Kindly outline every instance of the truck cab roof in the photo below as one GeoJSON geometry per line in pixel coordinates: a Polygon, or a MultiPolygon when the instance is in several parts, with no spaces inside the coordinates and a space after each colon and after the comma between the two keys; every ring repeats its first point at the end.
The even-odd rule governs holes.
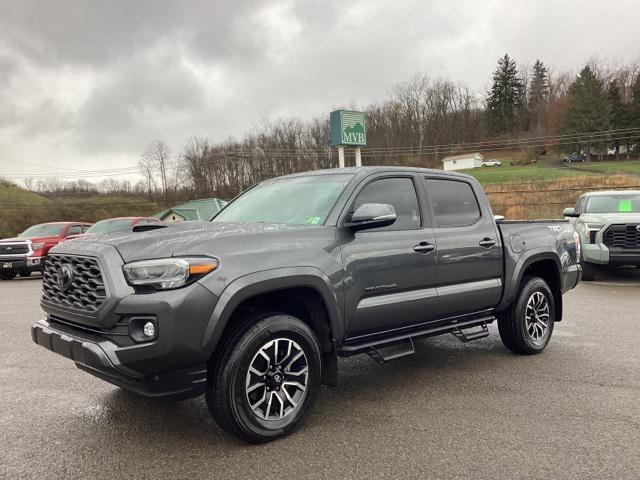
{"type": "Polygon", "coordinates": [[[352,167],[325,169],[298,173],[277,177],[278,179],[302,177],[319,175],[336,174],[351,174],[360,178],[365,177],[371,174],[384,172],[397,173],[416,173],[432,175],[439,175],[448,177],[470,179],[476,180],[471,175],[455,172],[417,167],[380,166],[362,166],[360,167],[352,167]]]}

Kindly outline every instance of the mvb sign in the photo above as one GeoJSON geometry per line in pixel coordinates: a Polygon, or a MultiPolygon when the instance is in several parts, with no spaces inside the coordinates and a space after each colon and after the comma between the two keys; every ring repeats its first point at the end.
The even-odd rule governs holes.
{"type": "Polygon", "coordinates": [[[331,146],[366,146],[366,137],[365,114],[362,112],[358,112],[342,110],[331,112],[330,116],[331,138],[331,146]]]}

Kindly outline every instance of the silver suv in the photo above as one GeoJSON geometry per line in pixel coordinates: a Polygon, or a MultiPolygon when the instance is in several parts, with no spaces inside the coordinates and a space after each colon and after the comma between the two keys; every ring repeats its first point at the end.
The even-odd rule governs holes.
{"type": "Polygon", "coordinates": [[[582,260],[583,272],[582,279],[587,281],[595,279],[598,265],[627,265],[640,267],[640,191],[634,190],[630,191],[606,191],[585,193],[577,201],[575,208],[568,208],[564,210],[564,215],[574,219],[576,231],[580,234],[582,245],[582,260]]]}

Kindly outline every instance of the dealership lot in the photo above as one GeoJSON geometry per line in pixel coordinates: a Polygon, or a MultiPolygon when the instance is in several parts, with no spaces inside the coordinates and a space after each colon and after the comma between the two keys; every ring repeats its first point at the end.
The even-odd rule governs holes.
{"type": "Polygon", "coordinates": [[[451,336],[419,341],[417,354],[380,367],[365,355],[341,361],[339,388],[324,389],[304,429],[286,439],[264,446],[248,446],[220,431],[210,418],[202,398],[171,404],[163,404],[130,395],[76,369],[70,361],[34,345],[28,328],[41,314],[38,304],[40,280],[31,278],[0,283],[0,437],[3,451],[0,469],[1,478],[61,478],[65,477],[126,478],[264,478],[274,476],[293,478],[402,478],[413,477],[450,478],[637,478],[640,467],[640,350],[636,336],[640,322],[640,270],[607,271],[595,284],[584,283],[565,296],[565,319],[557,327],[547,352],[535,357],[512,356],[501,344],[494,324],[489,338],[463,345],[451,336]]]}

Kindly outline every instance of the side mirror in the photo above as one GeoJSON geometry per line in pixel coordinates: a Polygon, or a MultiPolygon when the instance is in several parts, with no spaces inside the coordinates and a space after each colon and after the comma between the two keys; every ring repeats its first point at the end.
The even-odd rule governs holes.
{"type": "Polygon", "coordinates": [[[395,210],[393,206],[388,204],[382,204],[371,203],[364,204],[357,208],[352,215],[350,220],[345,226],[354,231],[388,226],[394,223],[397,218],[395,210]]]}
{"type": "Polygon", "coordinates": [[[580,216],[580,213],[575,211],[575,208],[565,208],[563,212],[564,217],[571,217],[576,218],[580,216]]]}

